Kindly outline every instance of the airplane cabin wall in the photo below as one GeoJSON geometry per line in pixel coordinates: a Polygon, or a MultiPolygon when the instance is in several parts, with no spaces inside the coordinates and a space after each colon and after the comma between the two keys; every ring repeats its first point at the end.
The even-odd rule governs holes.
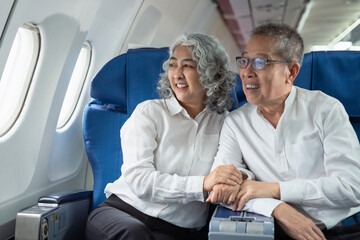
{"type": "MultiPolygon", "coordinates": [[[[14,231],[14,221],[17,212],[36,203],[39,196],[52,192],[67,189],[84,187],[86,163],[81,155],[79,159],[72,159],[74,163],[72,172],[54,181],[49,174],[52,164],[50,160],[52,146],[54,142],[57,121],[67,85],[80,50],[99,5],[98,0],[80,0],[76,1],[68,0],[59,1],[51,0],[16,0],[13,10],[1,39],[0,57],[1,75],[18,28],[24,23],[31,22],[38,26],[41,37],[41,43],[39,59],[26,99],[20,114],[14,125],[4,136],[0,137],[0,160],[1,164],[0,173],[0,239],[14,231]]],[[[65,148],[60,151],[67,152],[65,148]]]]}
{"type": "Polygon", "coordinates": [[[9,0],[7,1],[3,1],[1,5],[0,12],[0,38],[1,40],[1,36],[6,24],[8,18],[11,12],[12,7],[15,1],[16,0],[9,0]]]}
{"type": "MultiPolygon", "coordinates": [[[[109,60],[133,47],[160,47],[169,46],[178,35],[188,32],[201,32],[215,35],[224,44],[228,51],[234,67],[234,57],[241,52],[218,11],[216,4],[209,0],[188,0],[180,1],[158,0],[110,0],[104,1],[90,0],[64,0],[60,1],[50,0],[16,0],[10,17],[0,42],[0,77],[4,67],[14,38],[19,26],[27,22],[32,22],[38,26],[41,36],[40,56],[26,100],[19,117],[10,131],[0,138],[0,225],[0,240],[14,232],[14,221],[17,212],[36,203],[39,196],[53,192],[72,189],[92,189],[92,172],[85,153],[82,135],[82,113],[85,106],[90,99],[89,88],[91,80],[103,65],[109,60]],[[57,129],[56,125],[67,88],[78,55],[85,40],[89,41],[92,49],[91,63],[79,101],[69,121],[63,128],[57,129]]],[[[0,23],[4,17],[0,16],[0,23]]]]}

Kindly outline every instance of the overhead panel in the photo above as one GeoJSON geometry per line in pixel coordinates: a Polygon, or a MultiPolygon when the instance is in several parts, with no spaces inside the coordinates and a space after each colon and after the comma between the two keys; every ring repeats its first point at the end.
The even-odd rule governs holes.
{"type": "Polygon", "coordinates": [[[250,36],[252,29],[260,24],[269,21],[279,21],[287,24],[297,29],[303,37],[305,45],[305,52],[308,52],[313,45],[326,45],[331,42],[353,24],[360,18],[360,0],[216,0],[220,10],[239,47],[243,49],[250,36]]]}
{"type": "Polygon", "coordinates": [[[244,49],[245,45],[249,39],[253,28],[268,21],[274,21],[283,22],[295,27],[298,23],[305,7],[304,0],[301,1],[297,0],[216,0],[217,3],[229,28],[232,32],[241,49],[244,49]]]}

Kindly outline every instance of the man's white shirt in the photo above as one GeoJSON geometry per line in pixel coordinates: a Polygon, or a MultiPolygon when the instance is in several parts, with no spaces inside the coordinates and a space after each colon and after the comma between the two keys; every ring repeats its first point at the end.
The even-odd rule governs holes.
{"type": "Polygon", "coordinates": [[[267,182],[279,182],[280,186],[281,199],[254,199],[249,201],[244,209],[269,216],[278,204],[285,202],[289,203],[298,210],[311,218],[318,224],[325,224],[329,229],[340,221],[360,210],[360,151],[359,142],[342,104],[337,100],[319,91],[309,91],[294,86],[285,103],[285,108],[276,129],[266,120],[256,106],[249,103],[230,113],[225,120],[221,133],[219,149],[212,170],[221,165],[233,164],[248,174],[250,179],[267,182]]]}

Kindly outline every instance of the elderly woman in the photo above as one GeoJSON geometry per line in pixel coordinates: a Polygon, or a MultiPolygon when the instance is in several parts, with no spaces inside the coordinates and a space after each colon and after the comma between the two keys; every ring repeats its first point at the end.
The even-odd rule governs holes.
{"type": "Polygon", "coordinates": [[[217,148],[220,129],[227,111],[232,105],[230,90],[234,85],[235,78],[233,73],[229,70],[229,57],[220,42],[214,37],[203,34],[188,34],[180,37],[174,42],[169,51],[170,58],[163,64],[164,72],[161,76],[158,89],[163,99],[149,100],[139,104],[121,130],[122,149],[124,158],[124,163],[122,167],[122,176],[116,181],[107,185],[105,191],[108,199],[89,215],[86,233],[88,239],[190,239],[193,234],[206,225],[208,214],[208,206],[204,198],[207,192],[211,191],[213,186],[220,183],[233,184],[241,184],[241,172],[231,165],[219,167],[209,174],[217,148]]]}

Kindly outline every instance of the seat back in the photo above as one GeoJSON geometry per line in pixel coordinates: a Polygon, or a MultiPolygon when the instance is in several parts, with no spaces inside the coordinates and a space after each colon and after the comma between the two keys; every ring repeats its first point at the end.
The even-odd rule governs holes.
{"type": "Polygon", "coordinates": [[[130,50],[126,53],[112,59],[101,68],[94,78],[91,84],[90,95],[93,99],[85,108],[84,112],[83,127],[83,133],[86,151],[93,173],[94,180],[93,195],[91,209],[94,208],[105,199],[104,189],[107,184],[114,181],[120,177],[121,173],[121,168],[123,161],[120,138],[120,128],[132,113],[137,104],[145,100],[150,99],[159,98],[156,88],[159,75],[162,71],[162,64],[168,57],[168,48],[143,48],[139,49],[130,50]]]}
{"type": "Polygon", "coordinates": [[[238,103],[238,105],[239,107],[245,104],[246,103],[247,103],[246,97],[243,91],[242,86],[241,78],[240,77],[238,73],[236,76],[236,78],[235,93],[238,103]]]}
{"type": "Polygon", "coordinates": [[[318,52],[312,52],[305,54],[303,63],[298,76],[295,81],[296,85],[312,90],[320,90],[325,93],[338,99],[344,106],[348,114],[353,127],[359,139],[360,135],[360,98],[358,94],[360,86],[360,71],[358,71],[360,64],[360,52],[356,51],[322,51],[318,52]]]}
{"type": "MultiPolygon", "coordinates": [[[[338,99],[344,106],[349,116],[350,121],[357,135],[358,139],[360,139],[360,97],[358,94],[360,86],[360,71],[358,71],[360,64],[360,52],[356,51],[325,51],[321,52],[312,52],[304,55],[304,63],[296,80],[303,84],[303,81],[310,85],[309,89],[316,90],[320,90],[325,93],[338,99]]],[[[349,218],[341,222],[343,226],[349,226],[355,224],[354,218],[349,218]]],[[[358,213],[356,217],[360,217],[358,213]]]]}

